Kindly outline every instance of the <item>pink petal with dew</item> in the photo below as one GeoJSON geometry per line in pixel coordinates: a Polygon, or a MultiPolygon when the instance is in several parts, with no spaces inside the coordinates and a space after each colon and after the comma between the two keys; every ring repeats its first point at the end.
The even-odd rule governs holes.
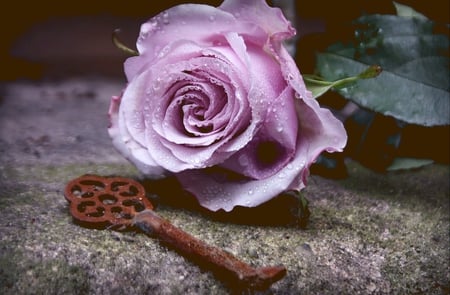
{"type": "Polygon", "coordinates": [[[284,39],[291,37],[295,34],[295,30],[286,19],[279,8],[270,7],[265,0],[225,0],[219,7],[219,9],[229,12],[235,16],[240,22],[250,22],[256,24],[265,30],[269,36],[280,35],[279,39],[283,38],[284,39]]]}
{"type": "Polygon", "coordinates": [[[154,56],[158,54],[161,49],[166,45],[176,40],[180,39],[189,40],[202,44],[202,42],[210,37],[212,32],[217,33],[227,31],[234,26],[235,19],[234,16],[224,11],[212,6],[197,4],[182,4],[166,10],[152,18],[141,26],[141,30],[137,45],[138,50],[140,54],[147,53],[154,56]]]}
{"type": "Polygon", "coordinates": [[[185,189],[195,195],[201,205],[213,211],[221,210],[230,211],[236,206],[255,207],[273,198],[284,191],[291,189],[301,189],[305,186],[307,177],[309,173],[309,167],[322,151],[341,151],[346,143],[346,134],[342,123],[333,116],[329,110],[321,109],[316,101],[312,100],[305,101],[297,100],[300,112],[300,131],[297,141],[297,149],[292,161],[277,173],[270,177],[260,180],[221,181],[206,170],[193,170],[175,174],[185,189]]]}
{"type": "Polygon", "coordinates": [[[251,178],[256,179],[264,179],[276,173],[291,161],[295,152],[297,139],[298,127],[298,121],[294,103],[294,94],[291,88],[287,87],[268,110],[267,116],[263,126],[248,145],[234,155],[221,166],[251,178]]]}
{"type": "Polygon", "coordinates": [[[247,1],[233,0],[225,0],[219,8],[232,13],[238,20],[251,22],[261,27],[267,32],[268,36],[265,47],[267,51],[271,52],[282,67],[283,76],[302,98],[312,98],[311,93],[307,90],[299,71],[294,61],[285,48],[282,43],[285,39],[292,38],[295,34],[295,30],[286,19],[280,9],[268,6],[265,0],[251,0],[247,1]]]}
{"type": "MultiPolygon", "coordinates": [[[[116,149],[126,158],[136,166],[142,172],[154,178],[159,178],[165,175],[165,170],[158,165],[149,155],[147,149],[134,139],[125,125],[122,115],[118,116],[121,111],[121,102],[125,99],[121,96],[120,98],[116,96],[112,98],[109,111],[110,125],[108,128],[108,132],[116,149]]],[[[128,89],[124,89],[126,93],[128,89]]]]}
{"type": "MultiPolygon", "coordinates": [[[[228,69],[224,69],[223,61],[232,55],[222,56],[220,61],[209,57],[195,57],[195,54],[183,52],[193,57],[186,60],[180,59],[177,54],[178,48],[167,56],[170,65],[160,63],[149,69],[151,81],[159,80],[157,90],[149,92],[146,104],[152,108],[153,112],[145,121],[146,127],[148,148],[153,152],[155,160],[169,171],[176,172],[186,169],[199,168],[213,165],[223,161],[232,151],[228,150],[216,152],[227,141],[230,136],[243,128],[247,128],[246,122],[250,121],[246,114],[248,110],[245,89],[242,84],[242,79],[235,72],[234,65],[228,65],[228,69]],[[177,99],[174,95],[178,92],[177,85],[183,87],[191,82],[199,87],[201,78],[185,73],[200,70],[207,75],[204,79],[213,79],[214,74],[223,75],[220,71],[227,70],[227,78],[233,80],[229,83],[215,82],[223,85],[223,89],[227,92],[228,105],[234,105],[228,118],[229,122],[223,133],[224,140],[208,145],[201,144],[202,138],[182,138],[185,134],[175,132],[172,128],[183,123],[178,123],[171,112],[171,106],[173,109],[173,101],[177,99]],[[193,141],[179,144],[183,140],[193,141]],[[168,158],[178,158],[174,161],[168,158]],[[170,123],[165,127],[164,123],[170,123]],[[239,119],[234,121],[231,119],[239,119]]],[[[149,82],[150,89],[153,82],[149,82]]],[[[179,117],[179,112],[175,113],[179,117]]],[[[179,48],[187,48],[183,46],[179,48]]]]}

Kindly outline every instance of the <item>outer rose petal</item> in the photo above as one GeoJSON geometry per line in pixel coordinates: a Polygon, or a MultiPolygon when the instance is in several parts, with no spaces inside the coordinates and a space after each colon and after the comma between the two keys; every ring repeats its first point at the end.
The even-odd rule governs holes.
{"type": "Polygon", "coordinates": [[[127,60],[125,70],[128,80],[130,80],[136,75],[148,68],[161,52],[165,46],[177,40],[189,40],[197,43],[201,45],[209,45],[212,35],[230,31],[234,31],[235,24],[235,20],[234,16],[227,12],[212,6],[196,4],[182,4],[171,8],[157,15],[141,26],[140,35],[138,39],[137,46],[140,55],[127,60]]]}
{"type": "Polygon", "coordinates": [[[126,158],[136,166],[142,173],[155,178],[159,178],[163,176],[166,171],[156,163],[154,161],[148,154],[145,148],[132,140],[130,141],[131,136],[127,130],[121,130],[120,125],[124,125],[118,121],[124,119],[119,116],[119,106],[123,96],[114,96],[112,99],[108,114],[110,120],[110,124],[108,127],[108,132],[116,149],[126,158]]]}
{"type": "Polygon", "coordinates": [[[232,13],[238,20],[243,21],[251,22],[263,28],[269,35],[269,39],[266,44],[267,50],[273,54],[280,64],[284,77],[302,98],[312,98],[311,94],[305,87],[303,80],[295,63],[292,58],[282,44],[284,40],[292,37],[296,34],[295,30],[286,19],[280,9],[268,6],[266,0],[225,0],[219,8],[232,13]]]}
{"type": "Polygon", "coordinates": [[[240,21],[248,21],[256,24],[265,30],[270,36],[278,34],[282,34],[283,37],[279,37],[278,39],[283,39],[291,37],[295,34],[295,30],[286,19],[280,9],[276,7],[270,7],[265,0],[225,0],[218,8],[231,13],[240,21]]]}
{"type": "Polygon", "coordinates": [[[295,152],[298,132],[298,121],[294,103],[294,97],[292,88],[288,87],[282,93],[272,104],[268,111],[267,116],[262,128],[255,136],[254,140],[224,163],[221,166],[254,179],[263,179],[276,173],[290,162],[295,152]],[[258,152],[258,145],[265,142],[273,143],[271,149],[262,153],[269,153],[270,163],[265,162],[261,157],[261,151],[258,152]]]}
{"type": "Polygon", "coordinates": [[[298,100],[298,106],[300,113],[300,135],[297,140],[297,149],[292,161],[273,176],[260,180],[243,180],[233,181],[229,179],[225,182],[220,180],[220,176],[215,175],[204,170],[195,170],[180,173],[176,175],[183,187],[196,196],[201,205],[213,211],[221,210],[230,211],[236,206],[254,207],[267,201],[286,190],[293,189],[302,189],[306,184],[306,179],[309,173],[309,166],[323,150],[331,151],[340,151],[344,148],[347,138],[345,130],[341,122],[333,116],[329,110],[321,108],[315,100],[298,100]]]}

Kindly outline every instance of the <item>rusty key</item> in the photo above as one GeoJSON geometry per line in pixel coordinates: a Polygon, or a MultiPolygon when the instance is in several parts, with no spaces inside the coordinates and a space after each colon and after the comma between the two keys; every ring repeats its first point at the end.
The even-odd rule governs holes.
{"type": "Polygon", "coordinates": [[[131,179],[120,177],[102,177],[94,175],[84,175],[68,183],[65,189],[65,197],[70,204],[70,212],[76,222],[82,226],[101,229],[106,228],[120,230],[138,229],[149,236],[156,238],[189,258],[193,259],[199,263],[208,265],[212,270],[236,281],[241,287],[258,290],[265,289],[275,282],[283,278],[286,274],[286,269],[283,265],[255,268],[240,260],[231,254],[219,248],[211,246],[176,227],[166,220],[157,215],[153,210],[153,206],[145,194],[145,190],[141,184],[131,179]]]}

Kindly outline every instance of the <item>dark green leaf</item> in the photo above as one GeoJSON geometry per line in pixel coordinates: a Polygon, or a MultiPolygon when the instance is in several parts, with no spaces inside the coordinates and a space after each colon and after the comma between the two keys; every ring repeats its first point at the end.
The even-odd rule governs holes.
{"type": "MultiPolygon", "coordinates": [[[[377,78],[357,81],[351,86],[336,90],[343,96],[367,108],[383,114],[392,116],[406,122],[429,126],[434,125],[444,125],[449,124],[449,99],[448,92],[443,88],[438,88],[423,82],[418,82],[420,79],[419,74],[415,80],[402,76],[397,73],[384,70],[377,78]]],[[[317,65],[325,79],[330,80],[338,79],[345,75],[351,75],[363,71],[367,66],[366,64],[344,57],[331,53],[318,54],[317,65]]]]}
{"type": "MultiPolygon", "coordinates": [[[[355,40],[348,44],[335,44],[329,47],[326,53],[318,54],[317,71],[325,80],[334,81],[360,73],[369,65],[378,64],[383,68],[383,72],[377,79],[359,80],[345,88],[338,89],[333,86],[341,95],[367,108],[409,123],[429,126],[450,124],[449,80],[449,60],[448,56],[449,40],[447,36],[443,35],[433,34],[434,23],[426,18],[414,15],[411,11],[412,17],[404,17],[392,15],[370,15],[362,17],[355,21],[355,40]]],[[[405,14],[409,13],[405,7],[399,7],[405,14]]]]}

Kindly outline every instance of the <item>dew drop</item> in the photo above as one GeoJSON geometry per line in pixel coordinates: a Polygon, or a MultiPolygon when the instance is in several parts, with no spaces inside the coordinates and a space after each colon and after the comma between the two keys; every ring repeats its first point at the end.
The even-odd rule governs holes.
{"type": "Polygon", "coordinates": [[[240,157],[239,155],[238,161],[240,165],[244,167],[248,165],[249,164],[249,160],[247,156],[245,155],[241,155],[240,157]]]}
{"type": "Polygon", "coordinates": [[[166,25],[170,23],[169,17],[169,13],[166,11],[165,10],[162,14],[162,18],[163,24],[164,24],[166,25]]]}
{"type": "Polygon", "coordinates": [[[209,20],[210,22],[214,22],[216,18],[214,17],[216,16],[213,15],[209,16],[209,20]]]}
{"type": "Polygon", "coordinates": [[[154,82],[152,86],[155,91],[159,90],[161,86],[161,78],[158,77],[154,82]]]}
{"type": "Polygon", "coordinates": [[[170,50],[170,46],[166,46],[159,52],[158,57],[159,58],[161,58],[168,54],[168,53],[170,50]]]}
{"type": "Polygon", "coordinates": [[[263,193],[267,193],[267,186],[266,183],[263,187],[263,193]]]}
{"type": "Polygon", "coordinates": [[[277,132],[282,132],[283,131],[283,127],[280,125],[278,125],[276,129],[277,132]]]}
{"type": "MultiPolygon", "coordinates": [[[[248,190],[248,194],[251,195],[253,195],[253,190],[249,189],[251,190],[248,190]]],[[[250,201],[247,201],[247,205],[249,202],[250,201]]]]}

